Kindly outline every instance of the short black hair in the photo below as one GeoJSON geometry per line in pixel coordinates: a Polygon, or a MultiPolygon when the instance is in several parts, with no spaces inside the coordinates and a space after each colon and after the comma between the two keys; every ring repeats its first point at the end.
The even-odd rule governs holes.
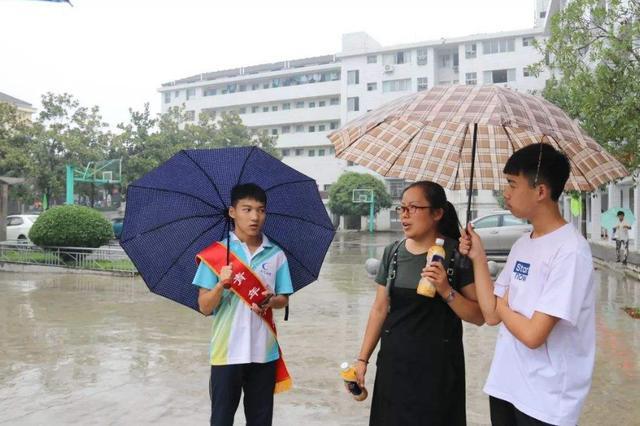
{"type": "Polygon", "coordinates": [[[551,190],[551,197],[553,201],[558,201],[561,194],[569,177],[571,167],[567,156],[546,143],[528,145],[515,152],[508,160],[503,170],[504,174],[518,175],[522,174],[528,181],[531,187],[541,183],[547,185],[551,190]]]}
{"type": "Polygon", "coordinates": [[[251,199],[263,203],[266,207],[267,200],[267,196],[265,191],[261,187],[254,183],[245,183],[236,185],[232,188],[231,195],[231,204],[234,208],[241,199],[251,199]]]}
{"type": "Polygon", "coordinates": [[[625,216],[625,215],[624,211],[618,211],[616,215],[619,216],[625,216]]]}

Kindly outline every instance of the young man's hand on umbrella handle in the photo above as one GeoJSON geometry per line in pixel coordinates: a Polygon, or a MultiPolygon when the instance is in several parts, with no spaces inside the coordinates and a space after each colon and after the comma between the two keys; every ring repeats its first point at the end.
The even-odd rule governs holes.
{"type": "Polygon", "coordinates": [[[475,231],[472,224],[469,223],[466,230],[462,230],[460,239],[459,250],[461,254],[468,257],[473,260],[480,259],[485,256],[484,248],[481,240],[479,236],[475,231]]]}
{"type": "Polygon", "coordinates": [[[232,264],[221,267],[221,271],[220,276],[220,280],[224,287],[226,289],[230,288],[232,283],[232,275],[233,273],[232,268],[232,264]]]}

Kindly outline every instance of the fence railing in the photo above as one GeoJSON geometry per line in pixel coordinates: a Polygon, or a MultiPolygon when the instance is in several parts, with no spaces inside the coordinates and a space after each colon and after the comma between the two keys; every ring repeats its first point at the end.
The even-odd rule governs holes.
{"type": "Polygon", "coordinates": [[[67,247],[50,247],[44,248],[18,240],[0,242],[0,262],[62,267],[102,271],[107,271],[136,274],[137,270],[126,254],[121,248],[114,246],[95,248],[67,247]]]}

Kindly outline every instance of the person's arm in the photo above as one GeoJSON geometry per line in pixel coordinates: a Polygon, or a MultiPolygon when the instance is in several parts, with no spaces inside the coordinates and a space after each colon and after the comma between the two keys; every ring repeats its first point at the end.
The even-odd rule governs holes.
{"type": "MultiPolygon", "coordinates": [[[[459,318],[463,320],[480,326],[484,324],[484,318],[477,301],[477,296],[474,284],[469,284],[461,288],[460,293],[456,293],[452,300],[447,303],[459,318]]],[[[422,272],[422,276],[428,278],[430,282],[434,284],[439,295],[446,301],[453,289],[449,283],[446,272],[441,262],[436,262],[429,266],[424,268],[422,272]]]]}
{"type": "MultiPolygon", "coordinates": [[[[224,292],[224,285],[231,282],[232,269],[230,265],[222,267],[220,279],[218,282],[217,277],[211,277],[210,280],[213,281],[213,288],[199,288],[198,305],[200,312],[206,315],[210,315],[219,305],[224,292]]],[[[199,270],[196,276],[195,280],[198,281],[198,278],[201,272],[205,272],[199,270]]],[[[200,268],[207,268],[202,262],[200,268]]]]}
{"type": "Polygon", "coordinates": [[[472,261],[474,273],[474,279],[475,289],[479,306],[485,321],[489,325],[498,325],[501,321],[496,309],[496,303],[497,303],[493,281],[488,266],[488,261],[480,238],[477,233],[473,230],[473,226],[469,223],[466,234],[463,230],[459,248],[461,254],[468,256],[472,261]]]}
{"type": "Polygon", "coordinates": [[[510,309],[508,305],[508,301],[503,298],[499,298],[497,304],[497,312],[502,321],[507,328],[518,340],[531,349],[536,349],[545,343],[553,328],[560,319],[541,312],[535,311],[531,319],[528,318],[510,309]]]}
{"type": "Polygon", "coordinates": [[[388,312],[389,305],[386,287],[382,285],[378,285],[374,302],[371,308],[363,340],[355,367],[356,371],[357,381],[360,386],[365,386],[365,376],[369,360],[380,338],[382,328],[388,312]]]}

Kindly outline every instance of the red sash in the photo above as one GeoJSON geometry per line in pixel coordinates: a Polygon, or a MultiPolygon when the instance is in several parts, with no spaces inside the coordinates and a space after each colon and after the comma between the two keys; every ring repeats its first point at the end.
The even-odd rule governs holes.
{"type": "MultiPolygon", "coordinates": [[[[260,304],[266,297],[262,294],[268,288],[257,275],[255,275],[251,268],[241,260],[231,251],[229,263],[233,267],[232,283],[230,289],[243,301],[251,308],[252,303],[260,304]]],[[[203,250],[196,257],[196,263],[199,264],[202,260],[219,278],[222,267],[226,265],[227,248],[218,241],[203,250]]],[[[274,393],[282,392],[290,389],[292,385],[292,381],[285,364],[280,346],[278,345],[279,353],[279,357],[276,363],[276,373],[274,393]]],[[[273,315],[272,309],[268,309],[261,318],[265,321],[273,335],[277,339],[277,333],[273,315]]]]}

